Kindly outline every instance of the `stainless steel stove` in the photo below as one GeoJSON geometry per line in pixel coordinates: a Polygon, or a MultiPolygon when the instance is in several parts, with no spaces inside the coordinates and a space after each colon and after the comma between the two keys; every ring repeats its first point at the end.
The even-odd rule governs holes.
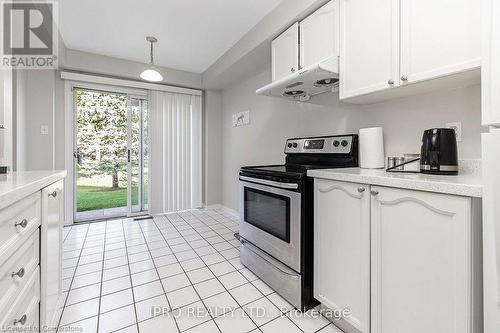
{"type": "Polygon", "coordinates": [[[242,264],[263,280],[298,309],[306,309],[316,305],[317,301],[313,297],[313,202],[313,179],[307,176],[307,169],[358,167],[358,135],[342,135],[322,137],[288,139],[285,145],[285,165],[254,166],[242,167],[239,174],[240,184],[240,235],[241,247],[240,256],[242,264]]]}

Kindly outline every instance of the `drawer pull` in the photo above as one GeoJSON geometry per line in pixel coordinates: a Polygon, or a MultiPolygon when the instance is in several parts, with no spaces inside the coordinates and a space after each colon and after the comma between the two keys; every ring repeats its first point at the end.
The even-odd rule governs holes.
{"type": "Polygon", "coordinates": [[[28,223],[27,219],[23,219],[22,221],[14,224],[15,227],[21,226],[22,228],[26,228],[28,223]]]}
{"type": "Polygon", "coordinates": [[[20,279],[21,278],[24,276],[25,272],[24,266],[23,268],[19,269],[17,272],[13,272],[11,275],[11,277],[13,277],[17,275],[20,279]]]}
{"type": "Polygon", "coordinates": [[[55,198],[57,197],[57,192],[55,189],[53,192],[48,194],[49,198],[51,196],[55,198]]]}
{"type": "Polygon", "coordinates": [[[27,319],[27,315],[25,314],[19,319],[15,319],[14,321],[14,325],[20,324],[23,325],[26,323],[27,319]]]}

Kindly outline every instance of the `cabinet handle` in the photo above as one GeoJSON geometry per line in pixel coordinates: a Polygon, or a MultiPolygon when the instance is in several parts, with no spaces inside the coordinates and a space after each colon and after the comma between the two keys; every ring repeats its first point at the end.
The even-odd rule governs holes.
{"type": "Polygon", "coordinates": [[[371,194],[374,196],[378,195],[379,193],[379,191],[375,190],[371,190],[371,194]]]}
{"type": "Polygon", "coordinates": [[[295,72],[295,68],[292,67],[291,70],[292,74],[293,73],[295,72]]]}
{"type": "Polygon", "coordinates": [[[394,85],[395,81],[391,79],[389,80],[388,81],[389,86],[390,85],[394,85]]]}
{"type": "Polygon", "coordinates": [[[363,193],[365,190],[365,188],[363,187],[358,187],[357,191],[360,193],[363,193]]]}
{"type": "Polygon", "coordinates": [[[55,199],[57,196],[57,192],[55,189],[53,192],[48,194],[49,197],[53,196],[55,199]]]}
{"type": "Polygon", "coordinates": [[[14,321],[14,325],[20,324],[23,325],[26,323],[27,319],[27,315],[25,314],[19,319],[15,319],[14,321]]]}
{"type": "Polygon", "coordinates": [[[24,276],[25,272],[24,266],[23,268],[19,269],[17,272],[13,272],[11,275],[11,277],[13,277],[17,275],[20,279],[21,278],[24,276]]]}
{"type": "Polygon", "coordinates": [[[407,75],[403,75],[401,78],[401,80],[405,82],[408,81],[408,76],[407,75]]]}
{"type": "Polygon", "coordinates": [[[26,228],[28,223],[27,219],[23,219],[22,221],[14,224],[15,227],[21,226],[22,228],[26,228]]]}

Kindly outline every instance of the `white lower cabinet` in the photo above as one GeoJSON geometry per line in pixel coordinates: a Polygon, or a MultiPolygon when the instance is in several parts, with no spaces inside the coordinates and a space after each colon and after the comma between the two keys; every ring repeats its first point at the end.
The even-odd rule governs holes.
{"type": "Polygon", "coordinates": [[[41,189],[37,189],[32,193],[8,206],[0,208],[0,246],[0,323],[1,331],[37,331],[40,327],[46,331],[56,331],[63,299],[62,294],[62,229],[64,216],[63,181],[61,180],[41,189]]]}
{"type": "Polygon", "coordinates": [[[321,303],[330,308],[351,308],[352,316],[337,323],[345,332],[404,333],[482,333],[481,254],[481,202],[477,199],[451,195],[317,179],[315,183],[315,246],[314,295],[321,303]]]}
{"type": "Polygon", "coordinates": [[[316,179],[315,184],[315,221],[314,240],[315,244],[314,259],[314,295],[316,299],[329,308],[335,310],[348,308],[352,314],[341,323],[364,333],[370,332],[370,197],[369,186],[358,184],[316,179]]]}
{"type": "Polygon", "coordinates": [[[41,305],[40,309],[42,326],[55,327],[57,326],[60,314],[59,310],[62,304],[58,304],[63,301],[62,292],[62,230],[64,222],[64,204],[63,181],[61,180],[41,190],[42,197],[41,246],[41,279],[42,283],[41,292],[41,305]]]}
{"type": "Polygon", "coordinates": [[[418,333],[422,332],[455,333],[481,332],[480,321],[480,278],[475,275],[478,271],[476,265],[480,265],[480,204],[471,198],[407,190],[372,186],[371,208],[371,247],[372,333],[418,333]]]}

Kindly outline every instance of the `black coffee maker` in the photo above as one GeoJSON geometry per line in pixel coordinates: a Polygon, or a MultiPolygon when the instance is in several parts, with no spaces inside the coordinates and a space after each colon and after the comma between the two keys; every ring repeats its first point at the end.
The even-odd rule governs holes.
{"type": "Polygon", "coordinates": [[[420,167],[421,173],[429,174],[448,175],[458,175],[458,154],[455,130],[448,128],[435,128],[426,130],[424,132],[422,140],[420,167]]]}

